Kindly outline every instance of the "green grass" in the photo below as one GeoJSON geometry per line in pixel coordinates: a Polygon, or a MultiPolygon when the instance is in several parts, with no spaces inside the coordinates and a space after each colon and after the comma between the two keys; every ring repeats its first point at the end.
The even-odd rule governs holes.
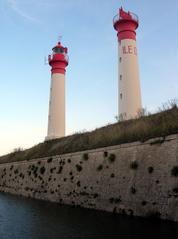
{"type": "Polygon", "coordinates": [[[160,137],[164,137],[168,135],[174,134],[178,134],[178,108],[174,105],[172,108],[152,115],[145,116],[141,116],[137,119],[133,119],[125,121],[119,122],[102,127],[90,132],[82,133],[77,133],[73,135],[62,138],[49,141],[43,142],[29,149],[25,150],[18,149],[11,153],[0,157],[0,163],[18,161],[35,159],[36,158],[40,158],[69,153],[86,150],[94,149],[102,147],[110,146],[137,141],[143,142],[151,138],[160,137]]]}

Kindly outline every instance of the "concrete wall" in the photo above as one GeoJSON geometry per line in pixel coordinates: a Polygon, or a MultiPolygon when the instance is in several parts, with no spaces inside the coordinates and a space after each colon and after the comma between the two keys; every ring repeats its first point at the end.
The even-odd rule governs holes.
{"type": "Polygon", "coordinates": [[[171,176],[171,171],[174,166],[178,165],[178,135],[173,135],[168,137],[164,140],[160,139],[153,139],[143,143],[137,142],[87,151],[22,162],[17,163],[3,164],[0,165],[0,191],[46,200],[67,204],[75,205],[118,213],[141,216],[149,216],[147,215],[159,216],[164,219],[168,219],[178,221],[178,176],[171,176]]]}

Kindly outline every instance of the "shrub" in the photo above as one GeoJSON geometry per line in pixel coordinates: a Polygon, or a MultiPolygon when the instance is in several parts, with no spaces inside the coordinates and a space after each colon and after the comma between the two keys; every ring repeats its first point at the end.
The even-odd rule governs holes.
{"type": "Polygon", "coordinates": [[[14,149],[13,148],[13,153],[16,153],[24,151],[23,150],[23,148],[19,147],[14,149]]]}
{"type": "Polygon", "coordinates": [[[156,219],[160,218],[161,215],[160,212],[156,211],[151,211],[147,213],[146,216],[151,219],[156,219]]]}
{"type": "Polygon", "coordinates": [[[54,170],[55,172],[56,168],[55,166],[54,168],[52,168],[50,169],[50,173],[53,173],[54,170]]]}
{"type": "Polygon", "coordinates": [[[149,167],[148,168],[148,172],[151,174],[154,170],[155,169],[151,166],[149,167]]]}
{"type": "Polygon", "coordinates": [[[178,187],[174,188],[173,189],[172,191],[175,193],[178,193],[178,187]]]}
{"type": "Polygon", "coordinates": [[[120,197],[118,198],[110,198],[109,200],[111,204],[114,203],[120,203],[121,202],[121,198],[120,197]]]}
{"type": "Polygon", "coordinates": [[[81,186],[80,181],[77,182],[77,183],[78,188],[79,187],[81,186]]]}
{"type": "Polygon", "coordinates": [[[13,165],[11,165],[10,170],[12,170],[13,169],[13,165]]]}
{"type": "Polygon", "coordinates": [[[132,186],[130,190],[132,194],[135,194],[136,193],[136,189],[133,187],[132,186]]]}
{"type": "Polygon", "coordinates": [[[14,169],[14,174],[18,174],[18,169],[16,169],[15,171],[14,169]]]}
{"type": "Polygon", "coordinates": [[[57,174],[60,174],[62,172],[63,168],[64,167],[60,166],[57,172],[57,174]]]}
{"type": "Polygon", "coordinates": [[[141,205],[142,204],[144,206],[148,203],[146,201],[142,201],[141,205]]]}
{"type": "Polygon", "coordinates": [[[93,198],[97,198],[99,196],[98,193],[94,193],[93,196],[93,198]]]}
{"type": "Polygon", "coordinates": [[[134,215],[134,211],[132,209],[128,209],[129,215],[132,216],[134,215]]]}
{"type": "Polygon", "coordinates": [[[107,157],[108,156],[108,152],[106,151],[103,153],[104,157],[107,157]]]}
{"type": "Polygon", "coordinates": [[[171,175],[177,177],[178,175],[178,166],[174,166],[171,171],[171,175]]]}
{"type": "Polygon", "coordinates": [[[82,169],[82,166],[77,164],[76,167],[76,168],[79,173],[82,169]]]}
{"type": "Polygon", "coordinates": [[[97,168],[97,171],[101,171],[103,168],[102,164],[101,166],[100,164],[97,168]]]}
{"type": "Polygon", "coordinates": [[[112,153],[112,154],[109,155],[109,158],[108,158],[111,163],[115,161],[116,157],[116,155],[112,153]]]}
{"type": "Polygon", "coordinates": [[[132,163],[131,161],[130,168],[136,170],[138,168],[138,164],[137,161],[133,161],[132,163]]]}
{"type": "Polygon", "coordinates": [[[31,169],[33,172],[33,174],[36,174],[38,170],[38,167],[34,165],[33,164],[31,169]]]}
{"type": "Polygon", "coordinates": [[[43,174],[44,174],[45,170],[46,170],[44,166],[40,168],[40,173],[43,174]]]}
{"type": "Polygon", "coordinates": [[[84,153],[83,155],[83,159],[86,161],[87,161],[89,157],[88,158],[88,153],[84,153]]]}
{"type": "Polygon", "coordinates": [[[51,157],[47,159],[47,163],[48,163],[52,162],[53,158],[51,157]]]}
{"type": "Polygon", "coordinates": [[[113,213],[116,214],[117,212],[117,207],[114,207],[113,209],[113,213]]]}

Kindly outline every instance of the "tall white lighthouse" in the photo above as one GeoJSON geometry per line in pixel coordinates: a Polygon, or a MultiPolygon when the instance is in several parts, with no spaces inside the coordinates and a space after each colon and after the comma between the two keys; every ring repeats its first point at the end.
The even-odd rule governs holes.
{"type": "Polygon", "coordinates": [[[68,64],[67,48],[62,46],[60,42],[58,42],[58,43],[52,50],[52,54],[48,56],[48,60],[49,64],[51,67],[51,82],[50,95],[49,106],[48,125],[48,129],[47,136],[44,140],[49,140],[57,138],[60,138],[65,136],[65,76],[66,68],[68,64]]]}
{"type": "Polygon", "coordinates": [[[118,94],[119,102],[119,118],[124,120],[136,117],[139,111],[142,107],[141,100],[140,84],[139,75],[138,59],[136,41],[136,29],[138,28],[139,22],[138,17],[134,14],[130,12],[125,12],[121,7],[119,10],[119,14],[116,15],[113,20],[113,25],[117,33],[118,41],[119,45],[118,49],[119,51],[119,75],[118,79],[119,83],[119,90],[118,94]]]}

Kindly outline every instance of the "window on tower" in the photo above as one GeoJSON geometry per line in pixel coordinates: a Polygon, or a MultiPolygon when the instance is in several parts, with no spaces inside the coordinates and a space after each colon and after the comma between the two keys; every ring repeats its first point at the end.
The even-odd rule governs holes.
{"type": "Polygon", "coordinates": [[[122,75],[120,75],[120,82],[122,79],[122,75]]]}
{"type": "Polygon", "coordinates": [[[122,99],[122,93],[120,93],[120,99],[122,99]]]}
{"type": "Polygon", "coordinates": [[[55,47],[53,50],[54,53],[59,53],[63,54],[64,53],[64,49],[63,48],[55,47]]]}
{"type": "Polygon", "coordinates": [[[120,56],[119,61],[121,64],[122,59],[120,56]]]}

